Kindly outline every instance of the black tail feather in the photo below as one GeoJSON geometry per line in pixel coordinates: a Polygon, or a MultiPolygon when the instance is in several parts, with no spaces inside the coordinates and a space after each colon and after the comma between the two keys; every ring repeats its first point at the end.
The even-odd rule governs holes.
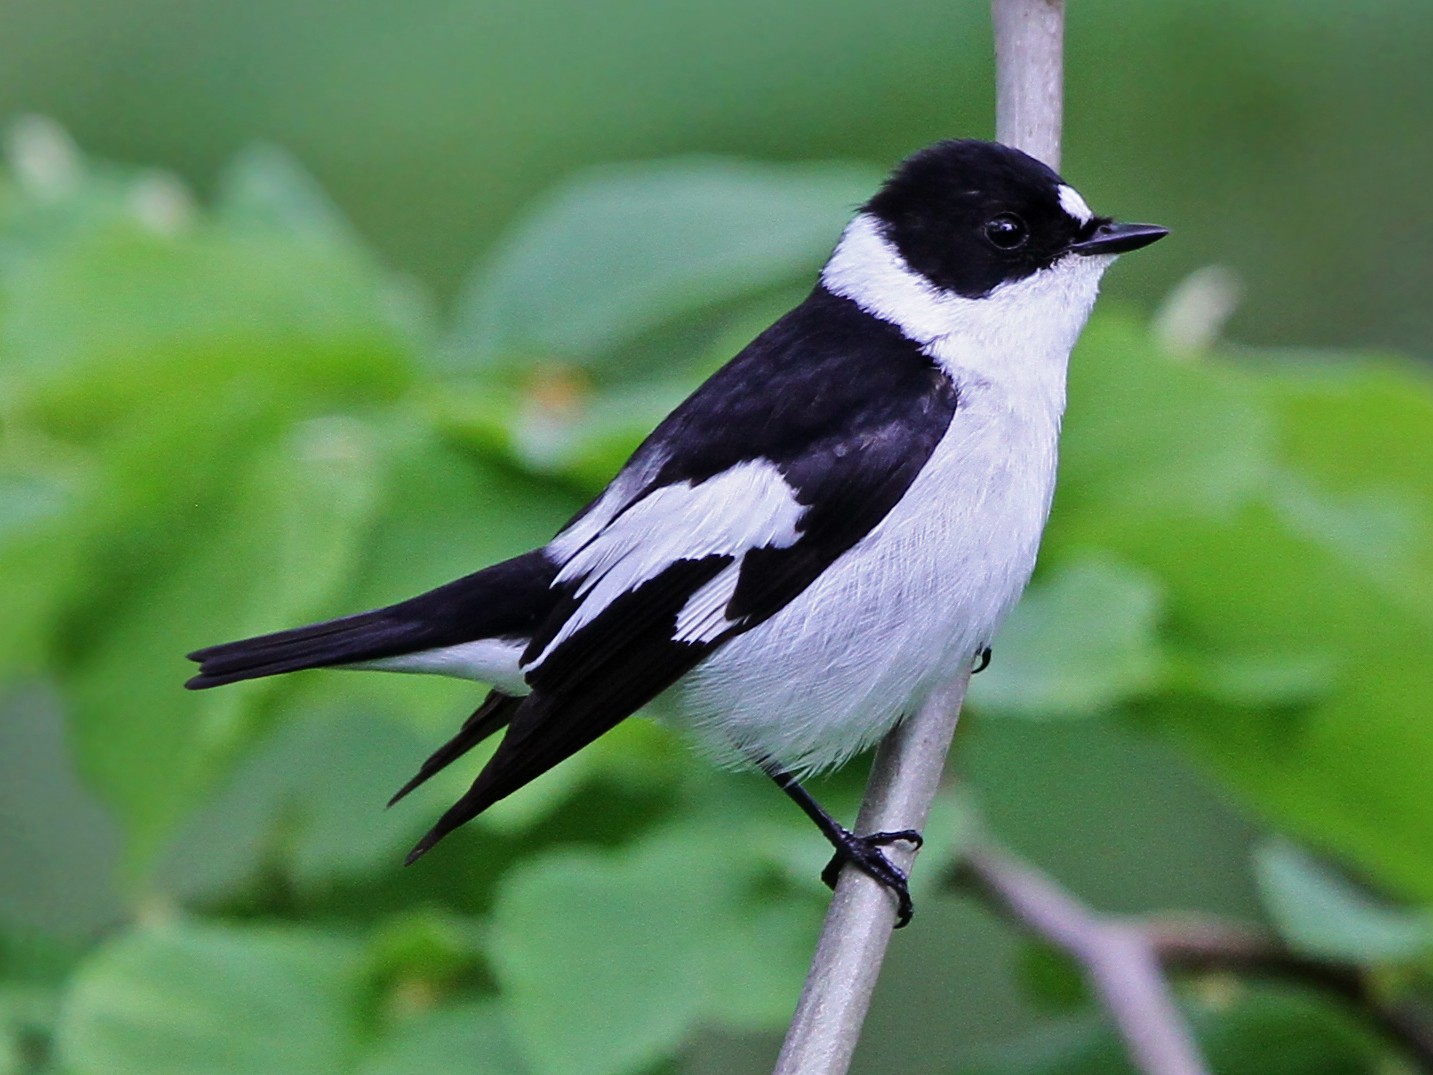
{"type": "Polygon", "coordinates": [[[200,665],[199,672],[185,684],[189,689],[203,689],[287,672],[381,659],[488,638],[527,638],[550,609],[556,596],[550,588],[557,568],[537,549],[386,608],[197,650],[188,656],[200,665]]]}
{"type": "Polygon", "coordinates": [[[464,723],[459,732],[424,761],[418,773],[393,795],[387,805],[391,807],[444,768],[489,737],[508,725],[523,700],[493,689],[479,707],[464,723]]]}
{"type": "MultiPolygon", "coordinates": [[[[694,560],[683,560],[609,604],[592,627],[574,636],[586,644],[559,648],[553,657],[543,660],[527,678],[534,691],[514,707],[506,734],[464,795],[453,804],[411,851],[404,862],[413,863],[454,830],[591,743],[655,697],[709,653],[714,643],[692,644],[672,642],[673,623],[691,593],[707,583],[731,562],[731,557],[717,554],[694,560]],[[603,617],[616,630],[602,631],[603,617]]],[[[534,635],[533,646],[543,644],[543,636],[534,635]]]]}
{"type": "Polygon", "coordinates": [[[384,609],[197,650],[187,656],[200,664],[199,673],[184,684],[190,689],[205,689],[249,679],[302,670],[375,659],[424,648],[429,632],[423,624],[394,620],[391,610],[384,609]]]}

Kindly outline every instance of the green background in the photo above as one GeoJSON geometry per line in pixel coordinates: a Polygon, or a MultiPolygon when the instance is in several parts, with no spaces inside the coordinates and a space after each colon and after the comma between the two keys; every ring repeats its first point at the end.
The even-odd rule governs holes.
{"type": "MultiPolygon", "coordinates": [[[[938,137],[992,133],[988,9],[980,3],[512,3],[310,4],[63,0],[0,7],[0,112],[8,128],[0,207],[0,1073],[738,1073],[768,1070],[824,908],[821,840],[762,779],[710,771],[665,730],[633,721],[404,871],[400,857],[474,770],[473,762],[386,814],[380,805],[478,700],[469,684],[321,673],[196,695],[180,691],[188,648],[396,600],[546,539],[680,396],[803,291],[850,211],[900,156],[938,137]]],[[[894,941],[855,1070],[951,1074],[1119,1071],[1119,1049],[1071,970],[944,879],[981,831],[1022,852],[1099,910],[1212,912],[1274,928],[1299,950],[1369,968],[1383,997],[1419,1002],[1433,949],[1433,390],[1433,211],[1433,10],[1420,0],[1088,1],[1070,5],[1065,173],[1098,211],[1171,226],[1173,237],[1115,267],[1073,366],[1060,491],[1036,582],[976,685],[917,877],[918,918],[894,941]]],[[[1388,1072],[1407,1062],[1353,1012],[1308,989],[1207,974],[1180,979],[1180,992],[1217,1072],[1388,1072]]],[[[863,765],[818,783],[820,797],[852,816],[863,765]]]]}

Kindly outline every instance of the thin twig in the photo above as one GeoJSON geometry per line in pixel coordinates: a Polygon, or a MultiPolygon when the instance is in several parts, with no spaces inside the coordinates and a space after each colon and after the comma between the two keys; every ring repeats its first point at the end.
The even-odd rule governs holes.
{"type": "Polygon", "coordinates": [[[1366,968],[1354,963],[1323,959],[1292,951],[1275,938],[1252,927],[1202,918],[1176,918],[1164,917],[1130,923],[1144,932],[1166,970],[1233,973],[1248,977],[1277,978],[1316,988],[1354,1009],[1422,1071],[1433,1072],[1433,1014],[1422,1004],[1385,996],[1366,968]]]}
{"type": "MultiPolygon", "coordinates": [[[[889,890],[863,873],[848,867],[840,876],[808,976],[775,1070],[775,1075],[841,1075],[848,1070],[895,922],[897,906],[889,890]]],[[[860,833],[923,828],[938,786],[969,678],[968,673],[932,695],[922,708],[887,737],[877,754],[856,829],[860,833]]],[[[902,843],[884,849],[894,865],[908,872],[916,853],[902,843]]]]}
{"type": "MultiPolygon", "coordinates": [[[[775,1075],[845,1075],[854,1052],[895,921],[895,908],[889,891],[868,876],[848,867],[841,874],[808,976],[775,1070],[775,1075]]],[[[1060,142],[1063,66],[1063,0],[993,0],[997,78],[997,138],[1057,166],[1060,142]]],[[[917,713],[902,723],[883,743],[877,755],[856,829],[859,833],[923,828],[940,779],[969,681],[968,672],[932,694],[917,713]]],[[[887,850],[894,865],[908,871],[916,855],[897,844],[887,850]]]]}
{"type": "Polygon", "coordinates": [[[999,141],[1021,149],[1057,170],[1060,164],[1063,99],[1063,46],[1065,15],[1065,0],[992,0],[992,19],[996,57],[996,136],[999,141]]]}
{"type": "MultiPolygon", "coordinates": [[[[1216,972],[1250,978],[1282,979],[1317,989],[1353,1009],[1422,1071],[1433,1073],[1433,1012],[1419,1002],[1386,996],[1366,969],[1353,962],[1325,959],[1293,951],[1275,937],[1249,926],[1200,916],[1117,917],[1100,915],[1085,908],[1048,876],[1004,850],[987,845],[956,868],[955,883],[970,888],[1016,924],[1071,954],[1085,967],[1123,1033],[1131,1018],[1137,1024],[1159,1014],[1128,1005],[1124,992],[1137,992],[1141,978],[1148,984],[1151,972],[1157,977],[1157,993],[1169,994],[1160,972],[1216,972]],[[1099,965],[1109,967],[1115,978],[1124,976],[1114,997],[1103,986],[1112,975],[1099,973],[1099,965]],[[1122,967],[1135,952],[1139,956],[1134,979],[1122,967]]],[[[1144,1066],[1146,1072],[1175,1071],[1179,1068],[1144,1066]]],[[[1126,1034],[1132,1056],[1136,1051],[1135,1042],[1126,1034]]],[[[1164,1018],[1179,1018],[1166,1007],[1164,1018]]]]}
{"type": "Polygon", "coordinates": [[[1206,1075],[1207,1068],[1162,974],[1158,951],[1150,936],[1137,925],[1091,912],[1036,868],[1005,851],[986,846],[969,853],[961,871],[989,901],[1025,927],[1079,960],[1100,1000],[1113,1019],[1138,1070],[1148,1075],[1206,1075]]]}

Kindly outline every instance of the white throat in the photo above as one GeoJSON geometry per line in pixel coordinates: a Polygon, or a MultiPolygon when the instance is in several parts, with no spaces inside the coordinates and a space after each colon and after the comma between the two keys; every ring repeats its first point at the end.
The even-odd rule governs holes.
{"type": "Polygon", "coordinates": [[[909,267],[874,216],[862,212],[851,221],[820,277],[825,288],[850,300],[869,313],[896,326],[943,367],[959,387],[980,381],[1016,393],[1031,393],[1057,414],[1063,411],[1065,376],[1069,355],[1093,305],[1101,276],[1114,257],[1069,255],[1029,277],[1001,285],[982,298],[971,299],[939,288],[909,267]]]}

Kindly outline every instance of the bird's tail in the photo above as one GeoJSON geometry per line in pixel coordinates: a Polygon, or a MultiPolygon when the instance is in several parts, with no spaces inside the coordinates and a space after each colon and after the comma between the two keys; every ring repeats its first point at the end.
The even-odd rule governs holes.
{"type": "Polygon", "coordinates": [[[381,609],[338,619],[205,648],[190,653],[188,657],[199,664],[199,672],[185,683],[189,689],[203,689],[287,672],[374,660],[424,648],[424,624],[394,618],[392,609],[381,609]]]}
{"type": "Polygon", "coordinates": [[[491,567],[396,605],[324,622],[199,649],[187,656],[199,664],[198,673],[185,684],[189,689],[204,689],[240,681],[307,669],[360,664],[493,639],[528,639],[556,599],[550,588],[556,569],[540,549],[491,567]]]}

